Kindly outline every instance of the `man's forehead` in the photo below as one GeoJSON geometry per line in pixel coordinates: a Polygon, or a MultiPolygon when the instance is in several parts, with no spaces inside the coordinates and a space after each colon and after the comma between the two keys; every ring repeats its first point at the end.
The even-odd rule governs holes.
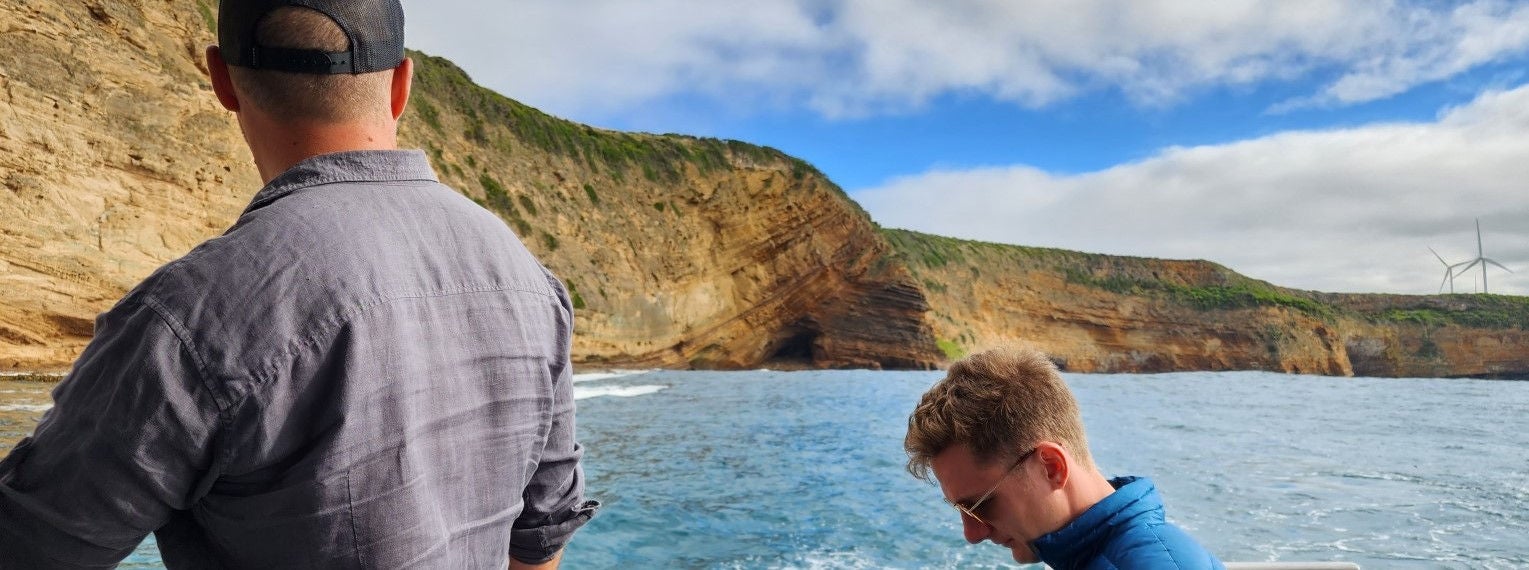
{"type": "Polygon", "coordinates": [[[970,501],[985,490],[979,484],[985,480],[984,476],[992,467],[985,467],[980,464],[971,450],[966,444],[957,444],[946,448],[932,458],[930,466],[947,500],[953,502],[970,501]]]}

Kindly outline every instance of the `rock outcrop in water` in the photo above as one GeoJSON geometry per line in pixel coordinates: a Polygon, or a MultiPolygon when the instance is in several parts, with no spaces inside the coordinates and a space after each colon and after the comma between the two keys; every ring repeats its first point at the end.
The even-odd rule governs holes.
{"type": "MultiPolygon", "coordinates": [[[[569,286],[577,309],[576,357],[587,365],[741,368],[762,366],[926,368],[985,343],[1024,339],[1050,351],[1074,371],[1134,371],[1264,369],[1330,374],[1525,376],[1529,369],[1524,298],[1330,295],[1285,290],[1242,277],[1213,264],[1126,258],[965,242],[901,232],[881,232],[852,200],[811,166],[775,150],[734,141],[607,131],[560,120],[477,86],[446,60],[418,54],[414,100],[400,130],[403,144],[426,149],[444,181],[498,213],[569,286]]],[[[64,1],[0,0],[0,270],[0,370],[66,367],[90,338],[93,318],[150,271],[229,227],[259,184],[235,123],[214,101],[201,62],[203,46],[213,42],[211,0],[64,1]]]]}

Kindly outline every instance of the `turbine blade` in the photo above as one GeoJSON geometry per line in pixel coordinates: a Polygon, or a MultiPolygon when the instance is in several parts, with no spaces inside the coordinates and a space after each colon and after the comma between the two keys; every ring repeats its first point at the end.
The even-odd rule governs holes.
{"type": "Polygon", "coordinates": [[[1481,262],[1481,258],[1477,258],[1468,262],[1463,262],[1453,267],[1457,267],[1463,265],[1463,268],[1459,269],[1458,274],[1463,274],[1481,262]]]}
{"type": "Polygon", "coordinates": [[[1449,265],[1436,251],[1429,247],[1429,251],[1443,264],[1448,268],[1449,265]]]}
{"type": "Polygon", "coordinates": [[[1481,229],[1480,231],[1479,217],[1476,220],[1476,226],[1478,241],[1478,258],[1484,257],[1484,252],[1482,244],[1481,229]]]}
{"type": "Polygon", "coordinates": [[[1498,267],[1510,273],[1514,272],[1496,261],[1495,260],[1483,258],[1483,262],[1489,263],[1498,267]]]}

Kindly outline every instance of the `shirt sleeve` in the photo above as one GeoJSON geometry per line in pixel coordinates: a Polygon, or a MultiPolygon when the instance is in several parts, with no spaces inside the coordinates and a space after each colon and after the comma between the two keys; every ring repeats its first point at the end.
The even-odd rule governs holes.
{"type": "Polygon", "coordinates": [[[173,511],[187,509],[205,492],[211,480],[212,445],[219,423],[219,407],[203,385],[194,358],[171,324],[143,301],[130,297],[97,319],[96,334],[65,380],[53,391],[54,407],[44,415],[35,431],[0,462],[0,554],[0,566],[32,568],[80,568],[111,567],[131,553],[147,535],[162,525],[173,511]]]}
{"type": "Polygon", "coordinates": [[[554,375],[554,407],[548,437],[536,470],[523,494],[523,509],[512,530],[510,555],[521,562],[538,563],[548,561],[559,552],[577,530],[592,518],[600,506],[598,501],[585,501],[583,475],[580,463],[584,451],[575,438],[575,404],[572,391],[571,365],[568,360],[571,348],[572,309],[561,283],[549,275],[549,281],[559,293],[561,304],[559,339],[560,352],[554,375]]]}

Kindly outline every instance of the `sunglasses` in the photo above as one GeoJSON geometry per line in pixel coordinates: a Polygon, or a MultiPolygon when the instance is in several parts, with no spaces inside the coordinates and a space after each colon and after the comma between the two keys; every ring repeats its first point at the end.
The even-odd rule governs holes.
{"type": "Polygon", "coordinates": [[[977,512],[983,504],[992,496],[1005,480],[1013,474],[1022,463],[1036,452],[1039,448],[1034,448],[1023,454],[1006,470],[1001,478],[989,489],[969,505],[956,502],[948,502],[960,512],[982,524],[991,526],[977,512]]]}

